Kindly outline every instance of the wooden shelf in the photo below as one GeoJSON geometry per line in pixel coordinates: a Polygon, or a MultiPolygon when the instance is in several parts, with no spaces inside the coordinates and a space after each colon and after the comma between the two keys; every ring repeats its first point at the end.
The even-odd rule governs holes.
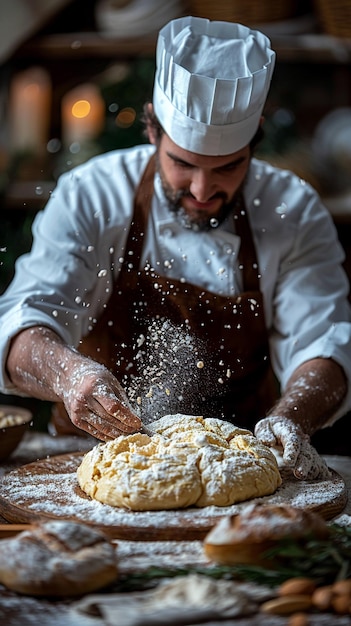
{"type": "MultiPolygon", "coordinates": [[[[153,56],[155,54],[156,36],[131,39],[127,38],[123,39],[95,32],[77,32],[71,33],[53,34],[34,38],[19,48],[13,58],[28,58],[66,60],[66,59],[105,58],[113,57],[120,58],[134,58],[141,55],[153,56]]],[[[351,38],[338,38],[324,34],[312,33],[311,34],[277,35],[271,35],[272,46],[277,51],[277,60],[287,62],[306,61],[314,63],[326,63],[348,64],[351,60],[351,38]]]]}
{"type": "Polygon", "coordinates": [[[88,58],[107,58],[114,57],[119,59],[128,58],[133,58],[143,55],[152,56],[155,54],[156,42],[156,36],[152,38],[147,37],[131,39],[116,39],[112,37],[98,33],[76,32],[78,33],[71,33],[53,34],[36,38],[31,40],[19,48],[13,58],[32,58],[50,60],[76,60],[88,58]]]}
{"type": "Polygon", "coordinates": [[[311,33],[313,34],[307,34],[280,36],[271,36],[272,46],[276,51],[277,55],[277,62],[297,62],[297,61],[321,64],[325,63],[340,64],[349,64],[351,61],[351,39],[347,38],[338,38],[328,35],[311,33]]]}

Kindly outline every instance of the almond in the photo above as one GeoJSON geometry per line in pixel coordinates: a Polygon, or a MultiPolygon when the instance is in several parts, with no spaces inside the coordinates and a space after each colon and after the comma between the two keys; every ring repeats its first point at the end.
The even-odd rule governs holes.
{"type": "Polygon", "coordinates": [[[286,596],[281,596],[268,601],[262,604],[261,607],[262,612],[274,615],[288,615],[307,610],[312,606],[311,596],[306,594],[293,594],[286,596]]]}
{"type": "Polygon", "coordinates": [[[339,595],[344,595],[349,594],[351,598],[351,579],[344,579],[336,582],[332,585],[332,589],[334,594],[339,595]]]}
{"type": "Polygon", "coordinates": [[[311,595],[314,591],[316,587],[315,583],[312,579],[306,578],[300,578],[296,577],[287,580],[279,586],[278,591],[278,596],[284,596],[292,594],[297,595],[295,594],[311,595]]]}
{"type": "Polygon", "coordinates": [[[331,585],[323,586],[318,588],[313,592],[312,597],[312,602],[313,606],[321,611],[324,611],[331,608],[331,604],[333,595],[333,590],[331,585]]]}

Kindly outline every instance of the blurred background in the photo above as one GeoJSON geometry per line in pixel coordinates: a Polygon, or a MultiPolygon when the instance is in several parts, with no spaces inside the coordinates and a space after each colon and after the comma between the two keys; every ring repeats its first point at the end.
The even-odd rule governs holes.
{"type": "Polygon", "coordinates": [[[237,21],[261,30],[270,37],[277,54],[276,67],[265,111],[265,138],[259,148],[259,155],[282,167],[291,169],[317,189],[331,213],[346,253],[345,269],[351,275],[351,0],[206,0],[0,0],[0,200],[1,222],[0,245],[0,295],[13,277],[15,259],[31,247],[31,226],[34,215],[43,208],[60,174],[98,153],[144,142],[140,117],[144,102],[152,97],[155,46],[158,30],[171,19],[187,14],[210,18],[237,21]]]}

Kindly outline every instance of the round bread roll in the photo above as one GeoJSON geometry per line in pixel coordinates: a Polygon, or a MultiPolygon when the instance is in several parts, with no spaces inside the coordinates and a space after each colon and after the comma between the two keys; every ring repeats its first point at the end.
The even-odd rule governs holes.
{"type": "Polygon", "coordinates": [[[329,533],[329,528],[323,519],[316,513],[286,505],[255,503],[246,507],[240,513],[222,518],[207,535],[204,541],[204,552],[212,560],[219,563],[232,565],[239,564],[253,564],[268,567],[274,565],[274,561],[265,557],[265,553],[276,545],[277,541],[286,538],[302,539],[311,536],[318,538],[326,538],[329,533]]]}
{"type": "Polygon", "coordinates": [[[222,420],[177,414],[162,417],[151,425],[155,433],[152,437],[139,433],[119,437],[115,440],[99,444],[87,453],[77,471],[78,482],[82,490],[92,498],[109,505],[138,511],[174,509],[192,506],[203,507],[212,505],[225,506],[257,497],[272,494],[282,482],[275,455],[255,438],[252,433],[222,420]]]}
{"type": "Polygon", "coordinates": [[[115,546],[111,544],[102,532],[80,523],[59,520],[35,525],[14,537],[0,541],[0,583],[16,592],[29,595],[62,596],[70,596],[87,593],[103,587],[117,579],[118,572],[115,546]]]}

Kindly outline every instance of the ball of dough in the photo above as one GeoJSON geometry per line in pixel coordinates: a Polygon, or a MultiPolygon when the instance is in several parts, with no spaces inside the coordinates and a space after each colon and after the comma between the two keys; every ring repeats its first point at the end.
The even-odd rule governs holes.
{"type": "Polygon", "coordinates": [[[99,444],[86,454],[77,471],[78,482],[83,491],[94,499],[106,504],[138,511],[182,508],[192,506],[203,507],[211,505],[226,506],[249,499],[273,493],[282,482],[276,459],[270,449],[259,442],[250,431],[241,429],[230,423],[219,419],[178,414],[165,416],[151,424],[155,434],[151,437],[140,433],[119,437],[115,440],[99,444]]]}

